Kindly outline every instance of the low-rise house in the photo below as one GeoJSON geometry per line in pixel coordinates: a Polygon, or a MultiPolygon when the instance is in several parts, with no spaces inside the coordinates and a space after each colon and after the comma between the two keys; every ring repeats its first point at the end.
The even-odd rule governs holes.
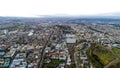
{"type": "Polygon", "coordinates": [[[0,52],[0,57],[3,57],[5,54],[5,52],[3,51],[0,52]]]}
{"type": "Polygon", "coordinates": [[[59,60],[66,60],[66,52],[65,51],[61,51],[59,54],[59,60]]]}
{"type": "Polygon", "coordinates": [[[23,59],[14,59],[10,67],[11,68],[27,68],[27,62],[23,59]]]}
{"type": "Polygon", "coordinates": [[[60,43],[59,45],[58,43],[55,48],[55,49],[59,50],[61,47],[60,43]]]}
{"type": "Polygon", "coordinates": [[[16,59],[25,59],[27,55],[25,54],[27,53],[18,53],[15,58],[16,59]]]}
{"type": "Polygon", "coordinates": [[[51,47],[46,47],[45,50],[46,54],[47,53],[51,50],[51,47]]]}
{"type": "Polygon", "coordinates": [[[67,65],[71,65],[71,60],[70,55],[68,55],[67,60],[67,65]]]}
{"type": "Polygon", "coordinates": [[[11,60],[12,59],[6,58],[4,63],[4,67],[8,68],[10,64],[11,60]]]}
{"type": "Polygon", "coordinates": [[[27,55],[25,54],[27,53],[18,53],[15,57],[10,67],[11,68],[27,68],[27,64],[26,60],[25,60],[27,55]]]}
{"type": "Polygon", "coordinates": [[[51,61],[51,59],[50,58],[46,58],[44,62],[45,63],[50,63],[51,61]]]}
{"type": "Polygon", "coordinates": [[[39,68],[37,66],[39,62],[40,54],[41,51],[37,50],[35,50],[31,53],[29,53],[26,59],[28,64],[28,68],[39,68]]]}
{"type": "Polygon", "coordinates": [[[0,46],[0,51],[6,51],[7,50],[9,46],[7,45],[3,45],[5,44],[1,45],[0,46]]]}
{"type": "Polygon", "coordinates": [[[7,52],[5,56],[3,57],[13,59],[15,56],[17,52],[16,51],[12,51],[12,50],[8,52],[7,52]]]}
{"type": "Polygon", "coordinates": [[[9,35],[12,35],[17,33],[19,31],[17,30],[13,31],[8,32],[9,35]]]}
{"type": "Polygon", "coordinates": [[[65,64],[64,63],[62,64],[58,64],[60,65],[56,68],[65,68],[65,64]]]}
{"type": "Polygon", "coordinates": [[[59,51],[54,51],[56,52],[49,53],[51,54],[51,58],[54,59],[59,59],[59,51]]]}
{"type": "Polygon", "coordinates": [[[8,58],[0,58],[0,68],[8,68],[10,64],[10,61],[12,61],[8,58]]]}
{"type": "Polygon", "coordinates": [[[0,58],[0,67],[5,67],[3,66],[5,61],[4,62],[4,58],[0,58]]]}

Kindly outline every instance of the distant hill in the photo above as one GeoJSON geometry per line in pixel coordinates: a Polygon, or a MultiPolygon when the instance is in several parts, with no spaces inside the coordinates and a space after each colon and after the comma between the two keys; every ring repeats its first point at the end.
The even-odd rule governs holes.
{"type": "Polygon", "coordinates": [[[42,18],[41,16],[39,17],[0,17],[0,23],[24,23],[22,22],[28,23],[43,22],[52,21],[56,23],[56,22],[61,21],[61,23],[64,22],[62,23],[67,22],[68,22],[72,23],[77,22],[77,23],[85,21],[84,22],[84,23],[89,22],[89,23],[94,22],[98,22],[99,21],[108,23],[106,22],[120,22],[120,13],[104,13],[106,14],[101,14],[90,16],[81,16],[77,15],[79,16],[64,15],[42,15],[42,18]]]}

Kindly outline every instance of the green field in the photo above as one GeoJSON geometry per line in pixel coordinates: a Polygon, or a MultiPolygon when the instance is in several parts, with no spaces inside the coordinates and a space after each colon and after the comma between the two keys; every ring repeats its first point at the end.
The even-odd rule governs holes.
{"type": "Polygon", "coordinates": [[[10,28],[10,30],[14,30],[21,29],[25,27],[25,24],[20,24],[14,27],[10,28]]]}
{"type": "Polygon", "coordinates": [[[52,59],[50,63],[47,63],[43,66],[46,68],[56,68],[59,64],[64,63],[65,63],[65,61],[61,61],[58,59],[52,59]]]}
{"type": "Polygon", "coordinates": [[[90,60],[94,66],[98,68],[102,68],[108,64],[112,61],[119,57],[120,57],[120,50],[118,48],[114,47],[111,48],[111,50],[107,50],[102,46],[104,45],[97,43],[96,45],[95,43],[93,44],[92,45],[88,51],[87,50],[87,54],[90,60]]]}
{"type": "Polygon", "coordinates": [[[116,47],[112,47],[113,52],[115,53],[116,57],[120,58],[120,49],[116,47]]]}

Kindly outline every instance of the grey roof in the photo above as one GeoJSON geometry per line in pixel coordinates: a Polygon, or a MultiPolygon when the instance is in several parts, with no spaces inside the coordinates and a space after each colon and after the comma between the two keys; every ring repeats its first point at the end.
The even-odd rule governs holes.
{"type": "Polygon", "coordinates": [[[76,39],[72,38],[67,38],[66,41],[68,43],[76,43],[76,39]]]}

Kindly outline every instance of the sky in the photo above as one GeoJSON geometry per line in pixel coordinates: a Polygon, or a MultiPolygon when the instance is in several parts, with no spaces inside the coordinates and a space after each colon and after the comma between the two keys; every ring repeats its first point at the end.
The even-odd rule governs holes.
{"type": "Polygon", "coordinates": [[[105,13],[116,12],[120,12],[120,0],[0,0],[0,16],[16,16],[31,17],[42,15],[93,15],[105,13]]]}

